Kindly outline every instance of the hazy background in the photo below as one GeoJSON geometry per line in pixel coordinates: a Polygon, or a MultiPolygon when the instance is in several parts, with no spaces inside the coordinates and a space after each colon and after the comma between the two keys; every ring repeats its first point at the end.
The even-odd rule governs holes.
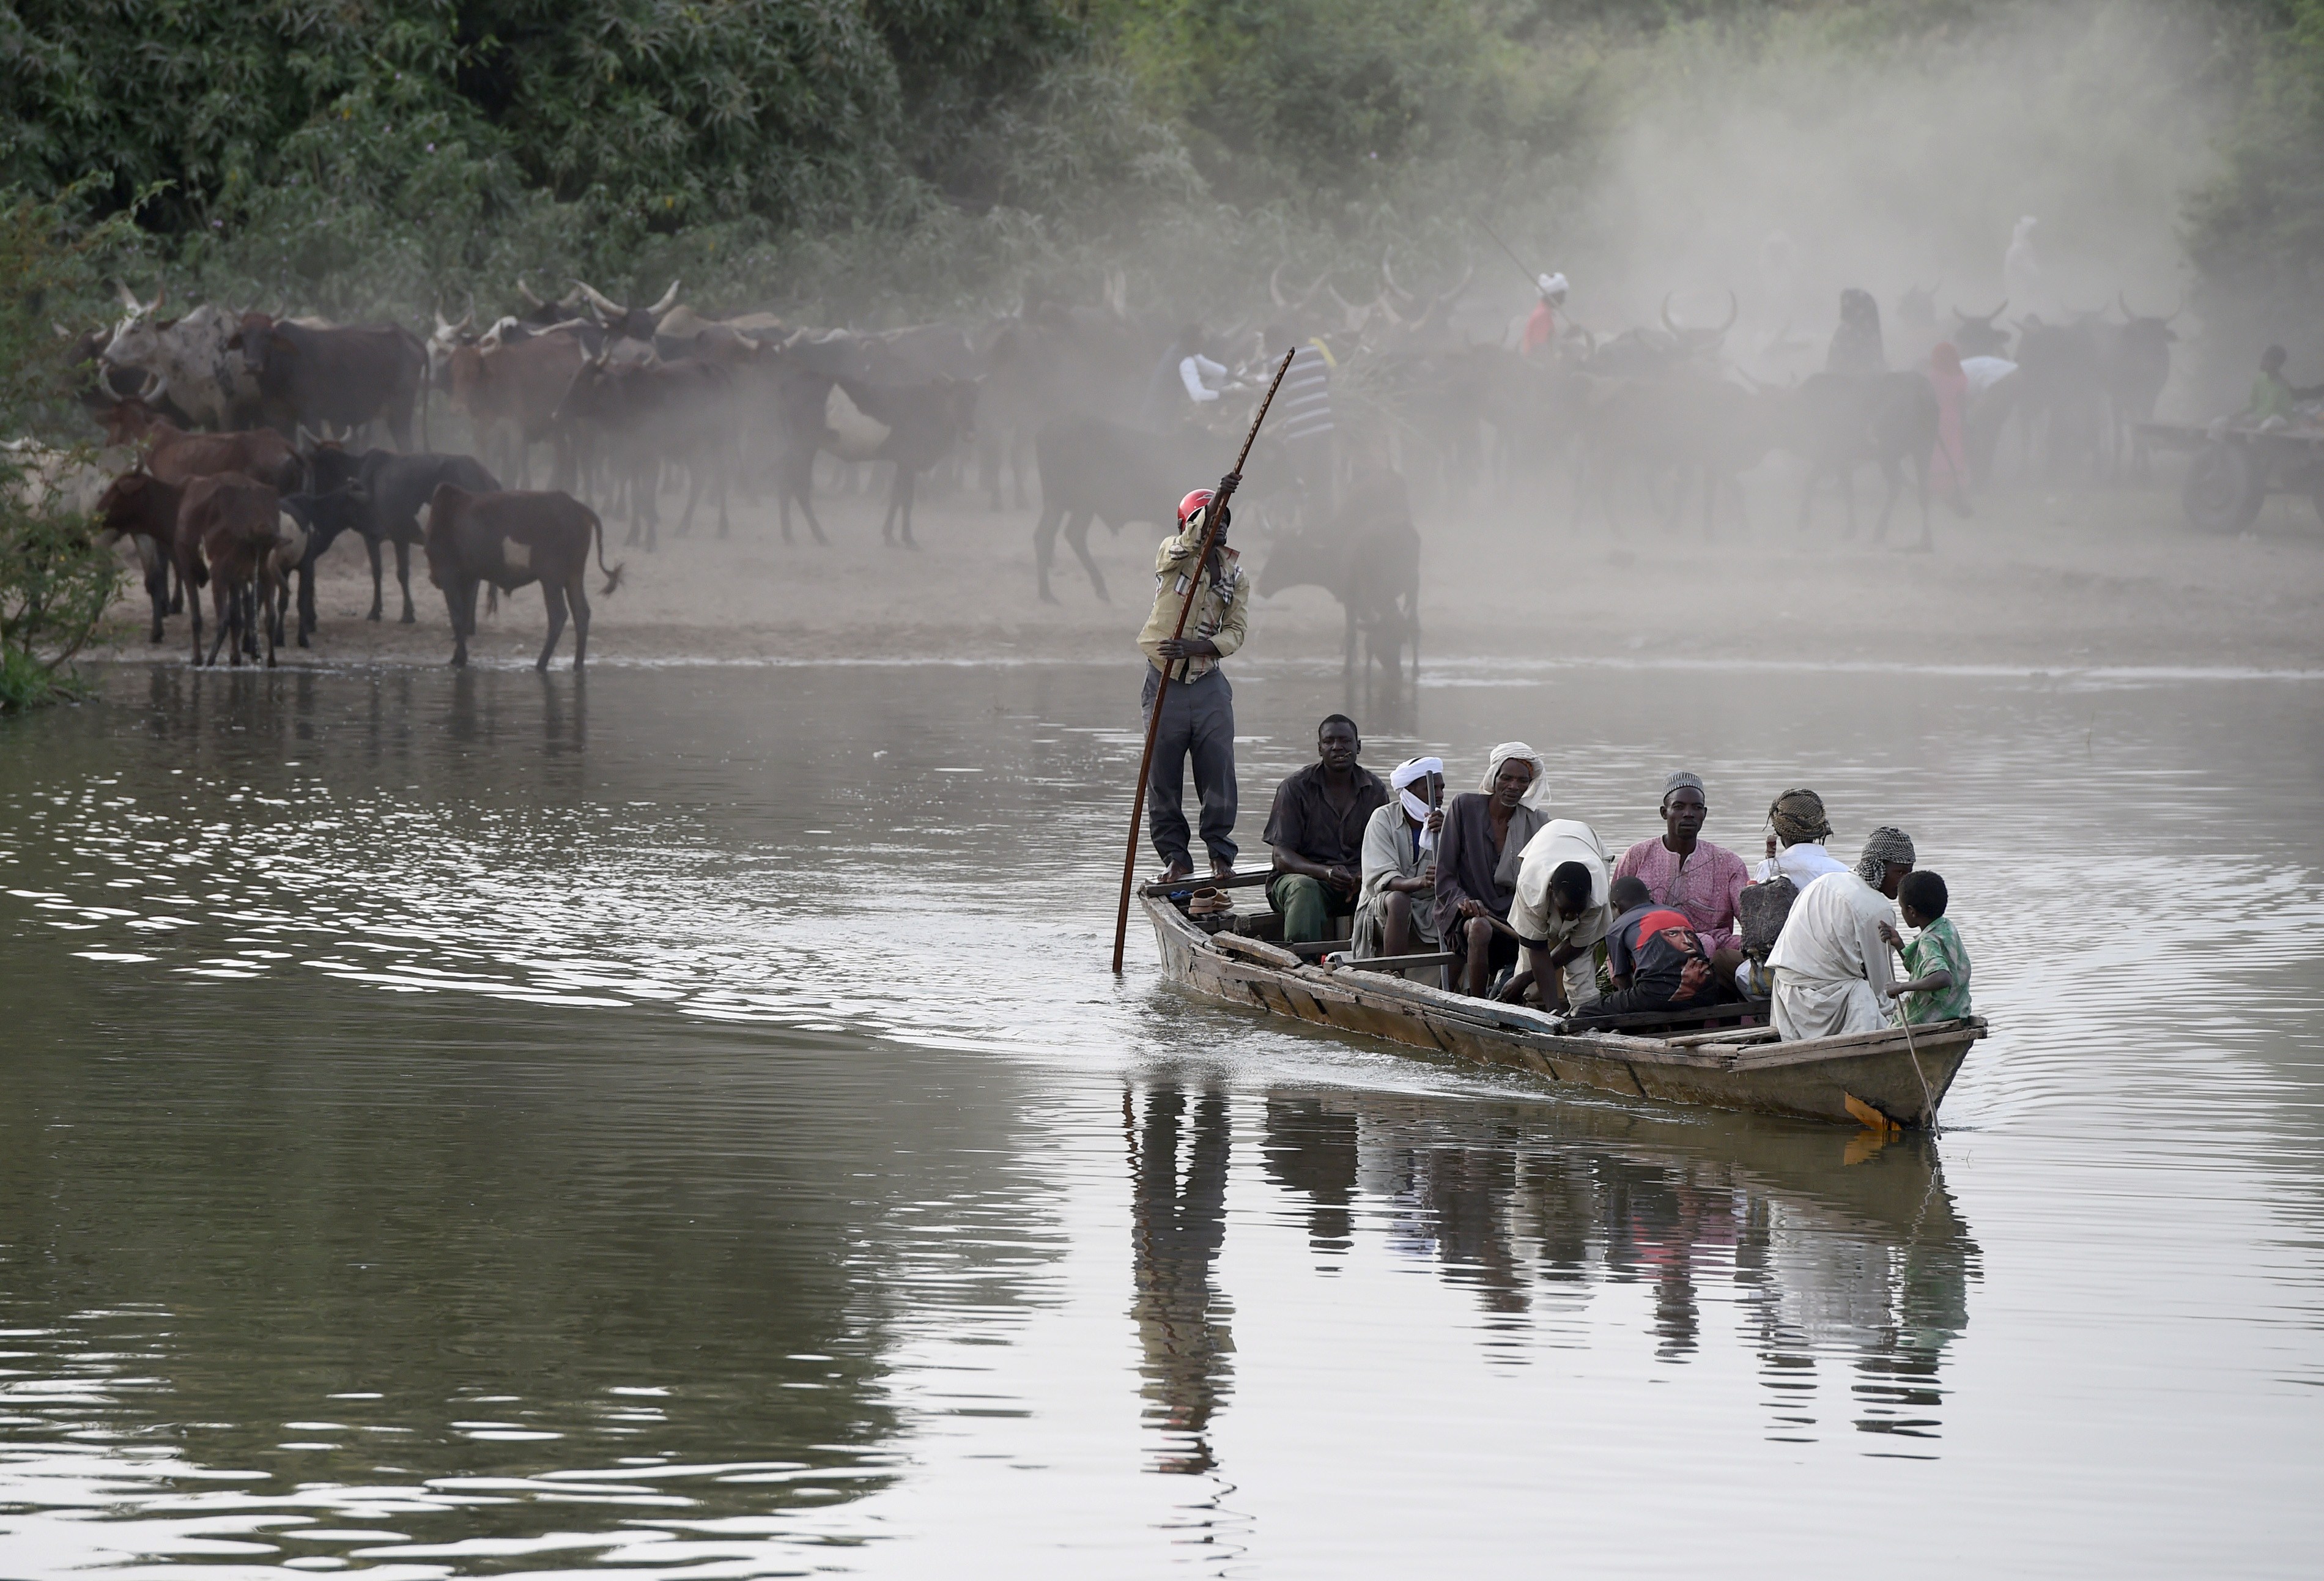
{"type": "Polygon", "coordinates": [[[1572,276],[1574,315],[1600,332],[1653,318],[1664,291],[1679,289],[1681,315],[1715,322],[1733,288],[1750,331],[1828,336],[1839,287],[1862,284],[1890,311],[1907,285],[1937,288],[1941,307],[1993,308],[2013,222],[2032,214],[2055,308],[2195,306],[2181,362],[2234,392],[2266,338],[2324,353],[2310,301],[2324,220],[2324,3],[2210,4],[1610,0],[860,0],[854,4],[367,0],[330,9],[215,3],[128,12],[32,0],[0,13],[0,179],[22,199],[58,199],[75,225],[134,210],[97,269],[202,295],[355,317],[476,300],[487,312],[515,306],[519,273],[543,287],[576,275],[650,299],[674,275],[703,310],[774,308],[809,322],[872,325],[1015,309],[1027,288],[1093,302],[1107,267],[1123,267],[1134,312],[1259,313],[1275,264],[1369,300],[1390,245],[1406,286],[1440,289],[1476,264],[1459,328],[1489,338],[1526,305],[1525,283],[1482,230],[1490,223],[1534,265],[1572,276]],[[1773,234],[1789,238],[1791,266],[1769,267],[1773,234]]]}

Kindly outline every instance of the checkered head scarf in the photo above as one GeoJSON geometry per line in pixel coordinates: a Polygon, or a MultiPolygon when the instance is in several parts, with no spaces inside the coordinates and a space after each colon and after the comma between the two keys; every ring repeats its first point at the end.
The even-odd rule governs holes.
{"type": "Polygon", "coordinates": [[[1868,837],[1855,871],[1868,884],[1877,890],[1885,879],[1885,869],[1890,863],[1911,864],[1916,860],[1914,843],[1903,831],[1891,826],[1882,826],[1874,829],[1868,837]]]}

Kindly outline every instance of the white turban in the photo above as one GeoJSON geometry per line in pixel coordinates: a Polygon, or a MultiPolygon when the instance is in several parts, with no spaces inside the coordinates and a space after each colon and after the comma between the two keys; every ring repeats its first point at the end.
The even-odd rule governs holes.
{"type": "Polygon", "coordinates": [[[1513,759],[1520,759],[1530,763],[1534,770],[1534,777],[1521,803],[1536,809],[1547,807],[1549,800],[1545,761],[1525,742],[1507,742],[1496,745],[1491,751],[1480,790],[1489,796],[1494,790],[1497,777],[1503,764],[1513,759]]]}
{"type": "Polygon", "coordinates": [[[1411,792],[1407,787],[1432,775],[1441,776],[1444,771],[1442,760],[1431,755],[1406,760],[1391,772],[1388,783],[1398,796],[1403,811],[1422,826],[1416,846],[1423,852],[1433,851],[1436,842],[1435,833],[1425,827],[1433,807],[1411,792]]]}
{"type": "Polygon", "coordinates": [[[1431,755],[1408,760],[1396,767],[1389,775],[1389,785],[1392,790],[1401,791],[1408,785],[1431,774],[1442,775],[1445,770],[1442,760],[1431,755]]]}
{"type": "Polygon", "coordinates": [[[1540,293],[1545,297],[1561,297],[1568,292],[1570,283],[1561,272],[1537,276],[1537,284],[1540,293]]]}

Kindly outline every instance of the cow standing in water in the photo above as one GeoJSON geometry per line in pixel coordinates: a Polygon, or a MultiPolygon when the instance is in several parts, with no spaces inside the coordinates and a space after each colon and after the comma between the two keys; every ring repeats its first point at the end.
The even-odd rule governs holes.
{"type": "Polygon", "coordinates": [[[548,635],[535,668],[545,671],[566,624],[569,602],[576,635],[575,670],[583,666],[591,616],[586,588],[593,539],[607,596],[617,589],[622,567],[605,568],[603,559],[603,523],[593,510],[563,492],[511,492],[475,494],[447,482],[437,488],[423,513],[424,549],[431,581],[444,592],[456,641],[453,666],[466,667],[468,638],[475,633],[477,592],[484,584],[506,593],[534,580],[541,584],[549,621],[548,635]]]}
{"type": "MultiPolygon", "coordinates": [[[[282,562],[294,562],[304,549],[304,532],[283,515],[277,489],[237,474],[195,478],[183,488],[176,536],[176,555],[181,577],[190,587],[200,586],[206,570],[218,628],[206,661],[214,666],[220,648],[232,643],[232,665],[240,666],[246,638],[254,634],[252,622],[265,629],[265,665],[274,667],[277,619],[287,588],[282,562]]],[[[203,664],[199,600],[189,598],[194,663],[203,664]]]]}

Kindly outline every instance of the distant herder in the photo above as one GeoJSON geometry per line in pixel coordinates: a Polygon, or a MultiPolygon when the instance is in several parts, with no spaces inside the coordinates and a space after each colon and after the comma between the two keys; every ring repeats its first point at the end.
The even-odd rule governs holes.
{"type": "Polygon", "coordinates": [[[1157,556],[1155,601],[1138,643],[1148,660],[1141,698],[1141,716],[1150,716],[1166,668],[1171,680],[1157,729],[1148,787],[1148,827],[1152,842],[1171,879],[1191,875],[1188,821],[1182,806],[1185,761],[1190,754],[1200,807],[1200,832],[1215,875],[1231,872],[1238,851],[1231,837],[1238,809],[1231,690],[1218,663],[1239,649],[1246,637],[1250,584],[1225,537],[1231,522],[1231,508],[1222,509],[1218,541],[1206,565],[1195,566],[1206,533],[1213,491],[1204,487],[1185,495],[1178,505],[1178,533],[1163,541],[1157,556]],[[1172,637],[1191,587],[1195,597],[1183,637],[1172,637]]]}

